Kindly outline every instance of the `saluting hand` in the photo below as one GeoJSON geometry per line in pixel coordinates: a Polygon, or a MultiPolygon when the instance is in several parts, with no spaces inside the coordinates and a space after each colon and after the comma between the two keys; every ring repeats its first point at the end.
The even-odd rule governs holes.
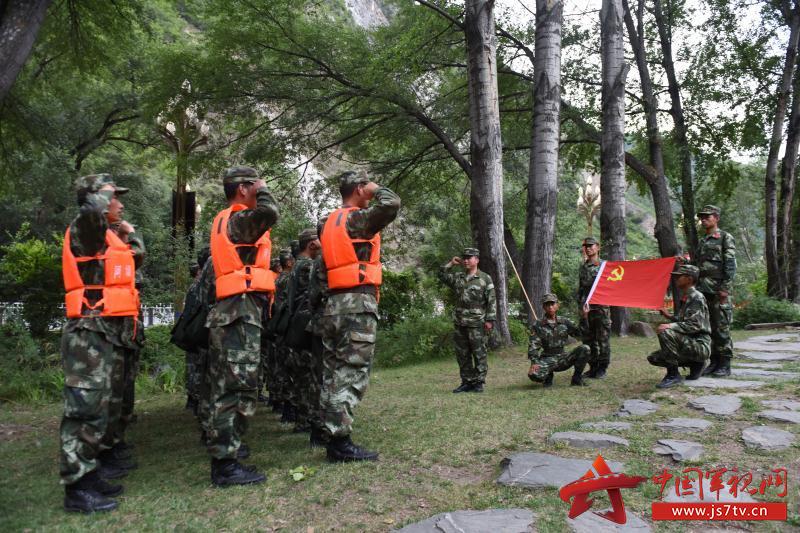
{"type": "Polygon", "coordinates": [[[539,371],[540,367],[540,365],[538,364],[531,364],[528,373],[529,376],[536,374],[535,373],[539,371]]]}
{"type": "Polygon", "coordinates": [[[450,260],[450,265],[458,265],[462,264],[462,260],[460,257],[456,256],[450,260]]]}

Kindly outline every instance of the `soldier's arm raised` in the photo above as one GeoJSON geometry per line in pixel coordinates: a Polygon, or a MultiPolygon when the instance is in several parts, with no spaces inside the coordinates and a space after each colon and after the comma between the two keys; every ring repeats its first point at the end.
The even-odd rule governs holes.
{"type": "Polygon", "coordinates": [[[254,243],[278,221],[279,209],[277,203],[264,185],[258,188],[256,195],[257,203],[255,208],[238,211],[231,216],[228,223],[229,237],[233,242],[242,243],[254,243]]]}
{"type": "Polygon", "coordinates": [[[81,206],[72,228],[72,246],[79,249],[82,255],[95,255],[102,249],[105,243],[105,234],[109,227],[106,215],[109,205],[115,193],[113,187],[107,186],[94,193],[88,194],[84,202],[81,206]]]}
{"type": "Polygon", "coordinates": [[[379,186],[375,192],[373,205],[367,208],[357,210],[350,213],[347,222],[348,232],[352,238],[360,238],[369,239],[379,232],[395,219],[399,211],[401,204],[400,197],[388,188],[379,186]]]}

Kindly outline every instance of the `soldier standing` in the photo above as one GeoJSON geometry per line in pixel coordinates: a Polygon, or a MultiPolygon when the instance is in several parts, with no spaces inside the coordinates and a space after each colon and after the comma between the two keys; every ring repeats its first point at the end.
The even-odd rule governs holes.
{"type": "Polygon", "coordinates": [[[711,328],[711,348],[710,365],[703,371],[703,375],[711,375],[715,377],[730,376],[730,362],[733,355],[733,344],[730,335],[730,327],[732,320],[732,286],[736,271],[735,245],[733,236],[719,229],[720,208],[707,204],[697,215],[705,232],[704,236],[700,238],[693,262],[699,269],[699,280],[696,287],[704,296],[708,305],[711,328]]]}
{"type": "Polygon", "coordinates": [[[313,262],[309,277],[308,298],[311,317],[306,330],[311,336],[311,351],[312,359],[311,363],[312,381],[310,400],[312,408],[310,422],[311,426],[310,437],[310,447],[327,446],[328,438],[323,428],[323,424],[320,412],[320,399],[323,375],[323,352],[321,320],[327,297],[327,290],[320,283],[319,272],[321,268],[322,257],[319,253],[313,262]]]}
{"type": "Polygon", "coordinates": [[[476,248],[465,248],[461,257],[454,257],[439,270],[439,279],[456,293],[456,301],[454,309],[454,339],[461,380],[461,384],[452,393],[473,392],[483,392],[488,367],[487,362],[487,334],[492,330],[496,315],[496,302],[493,282],[490,276],[478,269],[479,253],[476,248]],[[464,266],[464,272],[451,272],[452,267],[457,264],[464,266]]]}
{"type": "Polygon", "coordinates": [[[587,345],[583,344],[575,348],[568,353],[564,350],[570,336],[580,339],[583,335],[583,331],[567,318],[558,317],[559,301],[555,294],[546,294],[542,300],[545,316],[534,323],[533,332],[529,340],[528,357],[531,363],[527,376],[534,382],[542,382],[544,387],[552,387],[554,372],[564,371],[574,367],[571,385],[576,386],[586,385],[582,375],[584,367],[590,355],[590,349],[587,345]]]}
{"type": "Polygon", "coordinates": [[[216,301],[209,313],[206,324],[209,329],[209,347],[210,407],[208,449],[211,456],[211,481],[217,486],[263,483],[266,476],[240,464],[237,455],[249,418],[254,415],[256,408],[263,311],[274,288],[274,278],[269,274],[271,244],[269,231],[278,219],[278,206],[253,167],[233,167],[224,172],[223,183],[229,206],[217,215],[211,228],[211,257],[214,269],[216,301]]]}
{"type": "Polygon", "coordinates": [[[288,362],[291,355],[291,349],[285,345],[284,336],[288,321],[286,314],[288,309],[288,285],[291,272],[295,264],[295,260],[289,249],[280,251],[279,260],[282,272],[275,281],[276,287],[273,310],[273,315],[270,321],[269,331],[275,336],[275,381],[280,407],[281,417],[280,421],[284,423],[294,423],[296,419],[296,400],[293,387],[288,370],[288,362]]]}
{"type": "Polygon", "coordinates": [[[118,198],[129,190],[116,186],[109,173],[79,177],[75,184],[80,212],[67,229],[64,241],[62,262],[67,320],[62,331],[61,350],[65,378],[64,393],[64,411],[60,428],[60,476],[65,488],[64,508],[68,511],[79,512],[109,511],[117,508],[117,502],[110,498],[123,492],[123,486],[109,484],[104,478],[123,477],[127,471],[114,465],[112,459],[102,465],[98,457],[108,441],[111,402],[117,382],[112,376],[124,375],[125,346],[122,339],[127,327],[132,327],[139,312],[139,296],[135,284],[136,263],[141,263],[144,250],[137,247],[140,242],[132,225],[122,219],[123,205],[118,198]],[[110,228],[118,223],[117,232],[110,228]]]}
{"type": "MultiPolygon", "coordinates": [[[[277,397],[275,379],[275,342],[274,335],[269,330],[269,324],[273,311],[275,292],[268,303],[263,319],[264,326],[262,330],[261,353],[262,364],[259,383],[259,401],[262,401],[262,391],[265,386],[269,394],[267,401],[267,405],[271,406],[274,411],[279,411],[276,407],[277,397]]],[[[282,271],[279,258],[275,257],[271,259],[270,269],[276,284],[276,293],[277,291],[277,281],[282,271]]]]}
{"type": "Polygon", "coordinates": [[[695,380],[699,378],[711,351],[711,327],[709,319],[709,312],[704,295],[695,288],[700,273],[698,268],[692,265],[682,265],[672,274],[677,276],[677,285],[682,294],[679,314],[675,317],[666,309],[659,310],[671,323],[659,325],[657,329],[660,349],[648,356],[648,361],[653,365],[667,368],[667,374],[657,386],[659,388],[669,388],[681,384],[683,380],[679,373],[678,366],[688,366],[691,370],[686,380],[695,380]]]}
{"type": "Polygon", "coordinates": [[[584,332],[583,343],[589,346],[591,351],[589,362],[589,370],[584,377],[601,379],[605,377],[611,359],[610,337],[611,327],[610,310],[609,306],[593,305],[587,305],[587,301],[600,267],[599,244],[595,238],[587,236],[582,245],[586,258],[580,268],[579,277],[578,303],[582,310],[582,328],[584,332]]]}
{"type": "Polygon", "coordinates": [[[330,439],[327,448],[327,457],[330,462],[377,460],[378,454],[353,443],[351,437],[354,409],[362,398],[368,385],[376,338],[378,314],[378,290],[382,280],[382,266],[380,260],[380,231],[395,219],[400,207],[400,199],[394,192],[369,180],[364,174],[348,171],[339,176],[339,188],[343,205],[320,221],[323,261],[319,272],[320,282],[329,291],[320,322],[323,333],[323,381],[320,401],[323,430],[330,439]],[[369,206],[374,197],[376,203],[369,206]]]}

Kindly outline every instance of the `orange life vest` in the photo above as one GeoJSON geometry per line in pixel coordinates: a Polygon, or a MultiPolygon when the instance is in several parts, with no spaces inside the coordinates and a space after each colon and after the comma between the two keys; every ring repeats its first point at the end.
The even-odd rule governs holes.
{"type": "Polygon", "coordinates": [[[105,232],[106,252],[91,256],[76,257],[71,250],[70,232],[68,227],[65,236],[62,251],[62,271],[66,294],[65,301],[67,318],[78,318],[88,316],[118,317],[125,316],[137,316],[139,312],[139,294],[135,284],[135,266],[132,249],[125,243],[110,229],[105,232]],[[78,263],[103,260],[105,273],[103,285],[86,285],[79,272],[78,263]],[[90,304],[85,296],[86,289],[95,290],[102,290],[102,298],[94,304],[90,304]],[[102,306],[99,314],[88,315],[84,314],[84,308],[95,310],[102,306]]]}
{"type": "Polygon", "coordinates": [[[347,207],[338,209],[330,214],[324,226],[321,241],[323,257],[328,273],[328,284],[330,289],[346,289],[365,285],[380,286],[382,282],[382,266],[380,260],[380,234],[375,234],[372,239],[354,239],[350,237],[346,229],[346,220],[350,212],[359,208],[353,207],[347,207]],[[371,243],[371,253],[368,261],[359,261],[354,248],[355,243],[371,243]]]}
{"type": "Polygon", "coordinates": [[[274,278],[270,269],[271,242],[270,231],[265,232],[254,244],[234,244],[228,236],[227,231],[228,223],[231,213],[248,209],[244,204],[235,204],[217,214],[213,222],[210,241],[211,255],[216,277],[216,299],[221,300],[230,296],[252,292],[262,292],[273,293],[275,289],[274,278]],[[246,266],[241,259],[237,250],[242,247],[251,247],[256,248],[256,257],[254,263],[246,266]]]}

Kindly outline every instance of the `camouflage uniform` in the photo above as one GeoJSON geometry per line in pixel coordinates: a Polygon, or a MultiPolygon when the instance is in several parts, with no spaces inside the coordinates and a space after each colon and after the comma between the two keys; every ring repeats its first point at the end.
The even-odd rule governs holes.
{"type": "MultiPolygon", "coordinates": [[[[700,269],[700,278],[696,287],[704,296],[708,305],[711,328],[711,358],[712,362],[730,359],[733,355],[733,344],[730,335],[730,328],[732,320],[732,285],[736,270],[735,244],[733,236],[719,229],[717,232],[700,237],[693,263],[700,269]],[[727,302],[721,303],[719,294],[720,290],[728,293],[727,302]]],[[[719,214],[719,208],[707,205],[698,214],[719,214]]]]}
{"type": "MultiPolygon", "coordinates": [[[[198,402],[196,414],[203,440],[210,434],[211,400],[211,375],[209,367],[209,349],[200,347],[196,354],[195,362],[198,402]]],[[[196,294],[200,305],[206,307],[209,311],[215,302],[216,287],[215,283],[216,279],[212,261],[206,261],[197,280],[198,285],[196,294]]]]}
{"type": "MultiPolygon", "coordinates": [[[[332,437],[345,437],[351,435],[353,419],[353,410],[361,400],[368,385],[377,332],[378,304],[376,287],[362,286],[354,289],[330,290],[318,325],[322,331],[323,355],[323,379],[320,397],[321,413],[325,433],[332,437]]],[[[369,207],[350,212],[347,217],[346,228],[349,236],[354,239],[370,239],[395,219],[400,207],[400,198],[388,188],[379,186],[374,195],[375,203],[369,207]]],[[[371,248],[368,243],[358,243],[354,246],[359,260],[365,261],[369,259],[371,248]]],[[[318,274],[319,282],[323,287],[327,287],[327,268],[322,260],[318,274]]],[[[328,216],[322,218],[317,230],[320,237],[328,216]]]]}
{"type": "MultiPolygon", "coordinates": [[[[210,382],[208,434],[208,450],[214,459],[235,459],[250,417],[255,413],[260,359],[262,318],[268,299],[266,293],[251,292],[232,296],[216,301],[209,313],[206,324],[209,329],[208,373],[210,382]]],[[[257,190],[257,204],[255,208],[232,213],[227,228],[229,238],[234,243],[254,243],[276,223],[278,216],[278,205],[265,187],[257,190]]],[[[240,248],[239,252],[244,264],[252,264],[255,256],[255,248],[240,248]]]]}
{"type": "Polygon", "coordinates": [[[274,296],[273,312],[269,322],[268,330],[270,334],[272,345],[272,350],[268,365],[272,371],[270,393],[274,393],[275,399],[280,402],[288,402],[293,405],[293,389],[287,367],[290,350],[283,342],[283,335],[277,332],[278,323],[284,313],[287,302],[289,282],[291,271],[284,269],[275,281],[276,288],[274,296]]]}
{"type": "MultiPolygon", "coordinates": [[[[186,388],[187,396],[194,405],[196,414],[198,405],[200,401],[200,391],[203,378],[203,369],[204,365],[200,359],[200,353],[201,349],[198,348],[194,351],[187,351],[185,360],[186,362],[186,388]]],[[[188,289],[184,301],[184,310],[188,309],[194,306],[201,300],[201,296],[200,292],[202,287],[200,276],[197,276],[188,289]]]]}
{"type": "MultiPolygon", "coordinates": [[[[610,307],[591,304],[587,318],[582,319],[582,328],[584,332],[582,342],[590,347],[591,352],[589,363],[592,370],[603,368],[604,370],[609,366],[611,355],[610,338],[611,328],[610,307]]],[[[595,264],[590,260],[586,260],[581,266],[579,272],[579,288],[577,297],[580,310],[582,309],[589,295],[599,270],[601,263],[595,264]]],[[[597,244],[596,240],[592,238],[584,239],[584,244],[597,244]]]]}
{"type": "MultiPolygon", "coordinates": [[[[570,336],[577,338],[583,338],[584,331],[567,318],[556,316],[555,322],[543,317],[534,323],[532,333],[529,340],[528,357],[531,363],[539,365],[538,369],[529,375],[530,380],[538,382],[547,382],[552,380],[552,373],[567,370],[574,366],[574,377],[580,377],[584,367],[590,356],[590,348],[583,343],[568,353],[564,350],[570,336]]],[[[544,299],[548,302],[558,301],[554,295],[546,295],[544,299]]]]}
{"type": "MultiPolygon", "coordinates": [[[[59,469],[62,483],[71,485],[99,467],[97,457],[101,450],[108,448],[115,442],[111,431],[119,432],[120,426],[122,385],[124,381],[125,349],[129,340],[134,337],[133,329],[136,322],[133,317],[101,317],[99,309],[86,309],[86,317],[67,319],[62,331],[61,350],[65,378],[64,393],[64,411],[60,427],[59,469]]],[[[109,175],[94,175],[79,178],[78,183],[80,209],[78,215],[70,225],[71,252],[76,256],[93,256],[105,252],[105,235],[109,225],[105,215],[115,191],[98,191],[105,183],[113,183],[109,175]]],[[[103,285],[105,280],[104,260],[79,262],[79,271],[85,285],[103,285]]],[[[129,236],[136,264],[140,264],[145,250],[132,247],[141,241],[133,231],[129,236]]],[[[92,305],[102,297],[97,290],[86,290],[86,297],[92,305]]],[[[117,194],[126,193],[127,189],[117,187],[117,194]]]]}
{"type": "MultiPolygon", "coordinates": [[[[450,263],[440,268],[439,280],[455,291],[456,299],[454,310],[454,337],[456,352],[462,383],[470,385],[484,385],[488,369],[487,360],[487,334],[484,328],[485,322],[494,322],[496,315],[496,302],[493,281],[489,275],[479,270],[474,275],[469,275],[465,272],[453,272],[450,263]]],[[[477,255],[477,249],[465,249],[464,257],[477,255]]]]}
{"type": "Polygon", "coordinates": [[[711,328],[709,320],[709,313],[705,297],[694,287],[690,287],[686,294],[682,297],[679,314],[671,317],[670,328],[658,334],[660,349],[648,356],[648,360],[652,365],[664,367],[673,366],[685,366],[691,363],[706,362],[711,352],[711,328]]]}
{"type": "Polygon", "coordinates": [[[311,385],[309,393],[309,401],[311,408],[309,422],[316,436],[323,436],[323,425],[320,410],[320,398],[323,376],[323,352],[321,319],[327,296],[326,287],[321,286],[318,275],[322,261],[321,253],[313,262],[309,275],[308,294],[309,309],[312,313],[306,330],[312,336],[311,361],[311,385]]]}

